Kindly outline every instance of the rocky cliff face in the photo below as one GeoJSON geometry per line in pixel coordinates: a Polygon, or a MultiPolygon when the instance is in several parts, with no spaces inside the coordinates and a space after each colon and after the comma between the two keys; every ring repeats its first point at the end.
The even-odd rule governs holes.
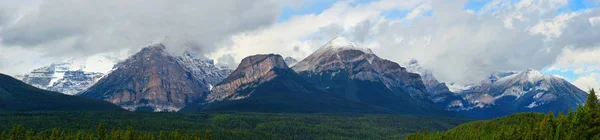
{"type": "Polygon", "coordinates": [[[358,112],[362,113],[371,112],[383,113],[384,112],[376,108],[372,108],[360,103],[344,99],[344,98],[325,92],[316,88],[305,79],[300,76],[287,66],[284,60],[280,55],[272,54],[250,56],[243,59],[235,71],[231,73],[228,77],[212,89],[206,100],[201,100],[182,109],[183,112],[206,111],[241,111],[264,112],[358,112]]]}
{"type": "Polygon", "coordinates": [[[408,72],[405,68],[394,62],[380,58],[373,53],[370,49],[362,48],[346,39],[341,37],[337,37],[297,64],[292,68],[299,73],[307,73],[323,75],[324,74],[329,74],[332,76],[343,71],[348,73],[351,79],[379,82],[384,83],[387,88],[405,91],[415,98],[422,99],[426,98],[427,90],[421,78],[418,74],[408,72]]]}
{"type": "Polygon", "coordinates": [[[249,88],[255,85],[258,85],[271,80],[277,76],[279,76],[271,69],[286,69],[288,68],[284,60],[278,55],[271,54],[267,55],[257,55],[246,58],[242,60],[237,69],[218,85],[212,89],[210,94],[207,99],[208,102],[212,102],[218,100],[222,100],[226,99],[230,100],[241,99],[251,96],[251,93],[245,94],[238,94],[241,90],[249,88]]]}
{"type": "Polygon", "coordinates": [[[193,66],[183,64],[182,59],[169,54],[165,49],[164,44],[155,44],[141,50],[141,51],[115,66],[116,69],[86,91],[80,94],[80,96],[108,101],[129,110],[144,111],[176,111],[193,101],[205,98],[209,88],[206,83],[215,82],[210,80],[202,81],[196,77],[193,71],[188,68],[193,66]]]}
{"type": "Polygon", "coordinates": [[[394,62],[384,59],[378,57],[369,49],[361,47],[342,37],[339,37],[332,40],[312,54],[303,60],[294,65],[293,69],[319,88],[356,101],[377,106],[401,113],[424,114],[430,114],[443,113],[442,109],[437,108],[428,96],[428,92],[421,78],[418,74],[408,72],[405,68],[394,62]]]}

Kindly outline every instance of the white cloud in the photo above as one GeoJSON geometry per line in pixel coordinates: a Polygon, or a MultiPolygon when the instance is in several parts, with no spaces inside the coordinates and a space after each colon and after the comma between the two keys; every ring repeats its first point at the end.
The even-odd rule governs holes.
{"type": "MultiPolygon", "coordinates": [[[[223,1],[179,1],[175,3],[164,1],[145,1],[141,0],[121,1],[114,0],[104,1],[53,1],[47,0],[32,11],[24,10],[22,18],[15,20],[15,16],[3,16],[0,9],[0,49],[5,53],[15,54],[27,50],[38,52],[27,58],[32,60],[78,55],[83,56],[105,52],[119,52],[126,48],[133,51],[153,40],[162,40],[167,36],[167,44],[180,49],[186,44],[191,44],[196,51],[206,53],[209,57],[232,66],[246,56],[262,53],[276,53],[301,59],[311,53],[330,39],[336,36],[345,36],[366,47],[372,48],[375,53],[384,58],[399,62],[414,58],[418,59],[424,67],[432,70],[435,75],[443,81],[454,81],[462,84],[478,81],[494,71],[537,69],[549,67],[553,70],[572,70],[584,75],[597,69],[598,59],[589,59],[597,56],[600,44],[600,26],[596,26],[600,13],[600,9],[596,8],[575,12],[556,13],[559,9],[567,6],[567,0],[493,0],[478,11],[465,10],[464,6],[467,0],[449,1],[445,0],[384,0],[357,4],[353,1],[340,1],[320,13],[293,16],[286,21],[276,23],[281,7],[286,4],[296,8],[304,5],[297,0],[223,1]],[[385,17],[389,12],[408,11],[405,17],[393,18],[385,17]],[[7,21],[19,21],[9,25],[7,21]]],[[[7,55],[0,59],[0,71],[18,71],[25,68],[11,68],[7,55]]],[[[30,66],[35,64],[23,64],[30,66]]]]}
{"type": "Polygon", "coordinates": [[[596,89],[600,88],[600,74],[598,73],[590,73],[590,74],[580,77],[572,82],[577,87],[587,92],[590,88],[592,88],[596,89]]]}
{"type": "Polygon", "coordinates": [[[420,0],[400,1],[392,0],[384,0],[365,4],[358,4],[352,7],[350,1],[344,1],[336,3],[332,6],[319,14],[311,14],[291,17],[290,20],[275,25],[260,31],[251,31],[242,33],[232,36],[232,40],[231,44],[223,44],[223,47],[211,55],[212,59],[231,54],[235,57],[236,62],[247,56],[260,53],[276,53],[297,58],[303,58],[322,44],[324,40],[330,39],[336,36],[350,33],[358,25],[367,21],[379,21],[383,18],[381,14],[383,11],[394,10],[403,10],[412,9],[423,2],[420,0]]]}
{"type": "Polygon", "coordinates": [[[595,71],[600,71],[600,47],[595,48],[583,49],[576,49],[568,47],[563,49],[562,53],[557,57],[554,63],[548,67],[548,71],[573,71],[577,74],[583,74],[595,71]]]}
{"type": "Polygon", "coordinates": [[[535,69],[541,69],[552,64],[566,46],[570,46],[574,49],[582,49],[591,48],[600,41],[593,38],[600,38],[600,29],[590,25],[589,17],[599,16],[600,10],[594,9],[574,13],[568,12],[561,14],[556,14],[557,10],[568,5],[566,0],[553,1],[541,0],[525,0],[514,3],[510,1],[494,1],[485,6],[479,13],[469,12],[464,10],[465,1],[428,0],[422,1],[384,1],[352,6],[347,2],[340,2],[319,14],[313,14],[294,17],[290,20],[270,27],[260,31],[245,32],[234,36],[232,44],[225,44],[226,47],[212,54],[213,58],[232,53],[237,61],[248,55],[260,53],[279,53],[285,56],[292,56],[296,58],[303,58],[319,47],[327,40],[339,35],[348,37],[370,48],[381,57],[398,62],[402,62],[412,58],[418,59],[424,67],[432,70],[435,75],[443,81],[451,81],[464,84],[478,81],[495,71],[535,69]],[[411,11],[405,17],[394,19],[387,18],[381,14],[387,11],[399,9],[411,11]],[[431,16],[422,16],[422,13],[431,12],[431,16]]]}

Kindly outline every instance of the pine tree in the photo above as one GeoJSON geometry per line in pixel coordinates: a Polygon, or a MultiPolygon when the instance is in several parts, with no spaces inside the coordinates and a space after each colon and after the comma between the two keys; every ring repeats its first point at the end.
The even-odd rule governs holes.
{"type": "Polygon", "coordinates": [[[598,112],[598,100],[594,90],[595,89],[591,89],[585,104],[585,109],[591,113],[589,114],[596,115],[598,112]]]}
{"type": "Polygon", "coordinates": [[[97,130],[98,140],[106,140],[106,129],[105,129],[103,124],[99,124],[97,127],[97,130]]]}
{"type": "Polygon", "coordinates": [[[134,140],[135,138],[135,130],[132,128],[134,127],[128,126],[125,134],[125,140],[134,140]]]}
{"type": "Polygon", "coordinates": [[[50,138],[50,140],[58,140],[60,136],[60,133],[58,129],[56,128],[54,128],[51,133],[50,138]]]}
{"type": "Polygon", "coordinates": [[[159,133],[158,138],[158,140],[167,140],[168,139],[167,136],[164,131],[161,130],[159,133]]]}
{"type": "Polygon", "coordinates": [[[595,93],[594,89],[591,89],[587,99],[585,107],[586,107],[586,111],[589,113],[589,120],[590,118],[588,125],[589,125],[589,129],[587,130],[587,134],[591,137],[597,136],[600,135],[600,107],[598,99],[595,93]]]}
{"type": "Polygon", "coordinates": [[[8,132],[6,131],[2,131],[2,133],[0,135],[0,139],[5,140],[3,139],[8,139],[9,135],[8,137],[8,132]]]}
{"type": "Polygon", "coordinates": [[[36,135],[34,135],[34,131],[31,129],[30,129],[26,132],[25,139],[28,140],[32,140],[35,138],[32,138],[36,135]]]}
{"type": "Polygon", "coordinates": [[[211,140],[212,138],[212,130],[211,129],[207,129],[204,135],[204,138],[202,139],[207,140],[211,140]]]}
{"type": "Polygon", "coordinates": [[[79,130],[78,132],[77,130],[76,137],[75,139],[78,140],[83,140],[85,136],[83,131],[79,130]]]}

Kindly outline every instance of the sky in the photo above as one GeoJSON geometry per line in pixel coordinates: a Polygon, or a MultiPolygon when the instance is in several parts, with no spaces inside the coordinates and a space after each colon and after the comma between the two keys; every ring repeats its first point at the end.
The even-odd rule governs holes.
{"type": "Polygon", "coordinates": [[[83,59],[100,55],[123,59],[151,43],[165,43],[171,52],[191,51],[215,60],[220,64],[235,67],[244,57],[255,54],[274,53],[302,59],[334,37],[340,36],[348,38],[363,47],[370,48],[379,56],[402,64],[410,59],[417,59],[422,66],[432,71],[439,80],[450,83],[469,84],[483,79],[493,72],[504,71],[522,71],[528,69],[535,69],[547,74],[563,78],[584,90],[590,87],[600,88],[600,0],[343,0],[339,1],[331,0],[222,0],[218,1],[198,0],[169,1],[165,0],[106,0],[102,1],[84,0],[1,0],[0,5],[0,72],[13,75],[26,73],[34,69],[70,58],[83,59]]]}

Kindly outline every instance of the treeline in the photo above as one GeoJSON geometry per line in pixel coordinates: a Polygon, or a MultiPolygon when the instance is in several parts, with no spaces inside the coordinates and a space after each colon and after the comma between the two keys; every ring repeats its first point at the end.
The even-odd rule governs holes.
{"type": "Polygon", "coordinates": [[[420,132],[408,136],[407,139],[411,140],[416,139],[511,139],[534,140],[600,140],[600,105],[594,90],[591,89],[585,104],[578,106],[575,111],[570,110],[566,113],[560,112],[556,117],[552,111],[547,114],[527,113],[518,114],[488,121],[479,121],[464,124],[446,132],[430,132],[426,129],[420,132]]]}
{"type": "Polygon", "coordinates": [[[185,134],[178,130],[166,133],[168,132],[161,131],[157,133],[149,132],[139,132],[135,130],[131,127],[127,127],[125,130],[118,128],[109,130],[105,128],[103,124],[99,124],[95,130],[81,130],[73,131],[64,129],[60,129],[56,128],[49,130],[36,132],[32,129],[27,129],[22,125],[15,125],[12,129],[4,131],[0,134],[0,140],[208,140],[213,139],[212,136],[213,135],[211,130],[199,131],[195,133],[189,134],[185,134]]]}
{"type": "Polygon", "coordinates": [[[89,139],[96,139],[103,133],[98,133],[98,125],[102,123],[106,131],[106,138],[110,139],[114,137],[129,138],[127,134],[133,134],[136,138],[151,139],[158,139],[167,136],[179,136],[185,139],[201,139],[208,138],[224,140],[254,139],[258,140],[279,139],[370,139],[378,140],[385,139],[403,139],[408,135],[426,128],[442,131],[452,128],[471,119],[425,116],[399,115],[375,115],[353,114],[304,114],[282,113],[227,113],[223,112],[187,113],[153,113],[131,112],[0,112],[0,132],[4,131],[6,135],[18,134],[19,138],[29,135],[35,137],[50,138],[54,132],[54,137],[64,137],[68,139],[82,138],[89,139]],[[128,133],[128,127],[132,128],[132,133],[128,133]]]}

